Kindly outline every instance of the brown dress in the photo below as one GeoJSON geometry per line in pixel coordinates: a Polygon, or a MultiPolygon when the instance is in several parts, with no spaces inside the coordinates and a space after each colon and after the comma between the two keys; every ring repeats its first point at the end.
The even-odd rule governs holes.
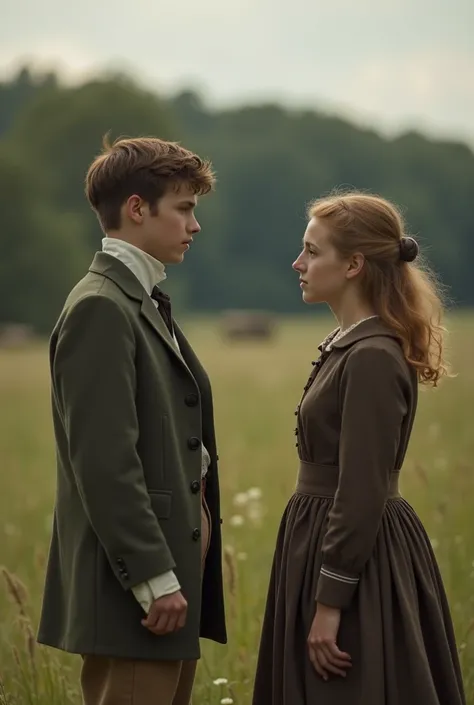
{"type": "Polygon", "coordinates": [[[396,337],[376,318],[362,323],[331,346],[332,335],[320,347],[322,353],[306,386],[297,414],[297,442],[300,464],[296,490],[284,512],[278,536],[265,612],[252,705],[464,705],[465,698],[452,624],[444,588],[428,536],[412,507],[398,493],[398,476],[406,451],[417,406],[417,382],[415,372],[406,362],[396,337]],[[317,601],[343,610],[337,646],[351,655],[353,665],[345,679],[332,674],[325,683],[309,661],[307,641],[317,601]]]}

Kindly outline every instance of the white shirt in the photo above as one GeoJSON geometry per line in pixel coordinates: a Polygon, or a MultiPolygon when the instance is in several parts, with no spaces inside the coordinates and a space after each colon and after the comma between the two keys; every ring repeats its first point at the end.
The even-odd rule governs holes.
{"type": "MultiPolygon", "coordinates": [[[[104,252],[115,257],[124,263],[133,273],[142,285],[149,296],[154,287],[166,279],[165,267],[162,263],[140,249],[129,243],[117,238],[104,237],[102,241],[102,248],[104,252]]],[[[134,595],[147,614],[153,601],[163,596],[180,590],[180,585],[173,571],[166,572],[132,588],[134,595]]],[[[206,474],[210,461],[210,457],[206,448],[202,444],[202,477],[206,474]]],[[[179,352],[179,344],[174,336],[175,344],[179,352]]],[[[153,300],[156,307],[158,303],[153,300]]]]}

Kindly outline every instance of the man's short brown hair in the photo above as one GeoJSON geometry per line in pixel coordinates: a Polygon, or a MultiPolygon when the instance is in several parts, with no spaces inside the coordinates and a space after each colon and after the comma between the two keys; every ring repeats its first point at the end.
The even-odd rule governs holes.
{"type": "Polygon", "coordinates": [[[120,225],[120,209],[124,202],[135,193],[150,205],[151,209],[157,209],[158,201],[166,192],[183,184],[189,185],[196,195],[207,194],[213,187],[215,179],[211,164],[177,143],[149,137],[133,138],[121,138],[110,144],[105,136],[103,151],[89,167],[86,178],[86,195],[91,206],[97,215],[104,231],[118,229],[120,225]]]}

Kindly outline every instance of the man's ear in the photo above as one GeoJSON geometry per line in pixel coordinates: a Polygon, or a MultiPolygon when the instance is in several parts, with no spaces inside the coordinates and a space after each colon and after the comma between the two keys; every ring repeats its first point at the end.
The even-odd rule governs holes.
{"type": "Polygon", "coordinates": [[[131,220],[137,224],[141,224],[143,221],[143,200],[137,195],[131,195],[127,200],[125,206],[125,210],[127,215],[131,220]]]}

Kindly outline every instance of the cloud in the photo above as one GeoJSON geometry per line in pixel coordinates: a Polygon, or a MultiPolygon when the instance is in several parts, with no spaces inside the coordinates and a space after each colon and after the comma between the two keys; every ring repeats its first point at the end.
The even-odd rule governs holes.
{"type": "Polygon", "coordinates": [[[402,57],[392,58],[382,58],[361,64],[346,87],[346,100],[358,110],[369,114],[386,113],[389,121],[400,123],[400,121],[435,122],[444,129],[451,127],[463,131],[468,129],[474,113],[474,92],[470,87],[474,73],[474,54],[456,51],[425,51],[402,57]]]}
{"type": "Polygon", "coordinates": [[[41,67],[59,67],[67,80],[76,80],[95,71],[114,69],[130,72],[141,84],[158,91],[176,90],[185,85],[197,86],[214,104],[277,99],[292,104],[341,108],[347,113],[391,129],[405,123],[426,124],[432,129],[473,132],[474,96],[471,88],[474,65],[472,30],[474,23],[474,1],[452,0],[448,6],[440,0],[333,0],[324,4],[306,0],[277,3],[273,0],[180,0],[135,0],[134,5],[121,0],[83,0],[73,7],[58,0],[26,0],[28,19],[25,23],[25,3],[12,3],[6,20],[0,26],[0,63],[5,77],[21,60],[32,56],[41,67]]]}

